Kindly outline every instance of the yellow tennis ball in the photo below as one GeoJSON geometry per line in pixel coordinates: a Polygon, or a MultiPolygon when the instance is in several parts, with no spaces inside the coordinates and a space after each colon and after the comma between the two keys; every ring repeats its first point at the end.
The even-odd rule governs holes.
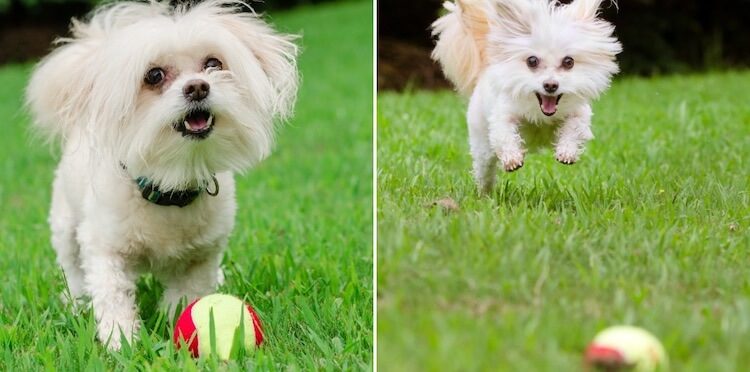
{"type": "Polygon", "coordinates": [[[213,294],[201,298],[190,304],[181,314],[175,326],[174,341],[179,350],[182,344],[186,344],[194,357],[211,354],[213,349],[220,359],[229,360],[236,338],[243,334],[245,339],[241,341],[246,351],[250,351],[260,346],[263,340],[263,333],[259,319],[253,308],[234,296],[223,294],[213,294]],[[212,344],[212,328],[214,336],[212,344]]]}
{"type": "Polygon", "coordinates": [[[608,371],[618,371],[623,370],[640,372],[657,371],[666,371],[668,367],[668,358],[664,348],[659,340],[646,330],[631,326],[614,326],[604,330],[597,334],[586,350],[585,363],[589,368],[598,368],[608,371]]]}

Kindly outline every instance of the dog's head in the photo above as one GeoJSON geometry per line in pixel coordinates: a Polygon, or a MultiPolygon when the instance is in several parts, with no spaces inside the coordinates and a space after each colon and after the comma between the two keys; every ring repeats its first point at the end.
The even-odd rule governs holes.
{"type": "Polygon", "coordinates": [[[566,6],[555,1],[541,0],[490,0],[492,7],[488,40],[488,56],[490,65],[499,70],[507,87],[517,99],[536,100],[543,114],[551,116],[557,112],[558,104],[567,100],[589,101],[595,98],[608,87],[612,76],[619,70],[614,57],[623,49],[613,34],[614,26],[598,17],[599,8],[603,0],[575,0],[566,6]]]}
{"type": "Polygon", "coordinates": [[[172,8],[162,3],[117,3],[98,10],[87,22],[73,22],[71,38],[61,40],[64,44],[42,61],[33,74],[27,93],[29,105],[39,126],[64,137],[79,136],[99,155],[126,165],[131,175],[149,177],[166,190],[209,180],[212,173],[230,170],[237,171],[248,168],[268,155],[272,147],[275,119],[288,117],[293,109],[298,83],[294,37],[277,33],[254,13],[242,12],[239,3],[223,0],[211,0],[188,8],[172,8]]]}

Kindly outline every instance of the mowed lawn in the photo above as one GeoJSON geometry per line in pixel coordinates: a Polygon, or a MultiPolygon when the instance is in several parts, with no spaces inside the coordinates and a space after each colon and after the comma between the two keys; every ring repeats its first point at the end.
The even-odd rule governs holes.
{"type": "Polygon", "coordinates": [[[211,359],[194,361],[183,351],[176,353],[170,342],[172,327],[156,309],[160,286],[148,275],[139,283],[139,304],[145,324],[142,340],[130,350],[110,354],[96,340],[91,311],[76,314],[62,304],[58,296],[65,289],[62,274],[55,262],[46,221],[53,171],[59,153],[36,142],[28,132],[28,119],[21,108],[22,93],[32,65],[0,67],[0,115],[3,129],[0,138],[0,353],[0,370],[21,371],[42,369],[66,371],[111,369],[126,370],[191,370],[216,369],[241,370],[366,370],[371,368],[373,340],[372,255],[372,3],[365,1],[303,8],[284,13],[273,13],[272,21],[285,31],[303,34],[300,65],[304,79],[295,118],[279,130],[277,151],[259,167],[238,178],[238,221],[224,260],[226,283],[219,291],[247,298],[258,311],[265,328],[267,342],[263,348],[249,357],[224,364],[211,359]]]}
{"type": "Polygon", "coordinates": [[[594,106],[594,139],[578,165],[566,166],[557,163],[550,148],[528,156],[523,170],[510,174],[500,174],[497,189],[488,197],[477,197],[471,176],[464,101],[452,92],[382,93],[378,103],[378,365],[384,370],[437,370],[580,371],[583,351],[593,336],[606,326],[624,323],[643,326],[664,341],[674,371],[740,371],[750,365],[750,202],[750,105],[746,98],[750,72],[730,73],[648,79],[622,78],[594,106]],[[434,201],[451,197],[458,205],[458,211],[431,206],[434,201]]]}

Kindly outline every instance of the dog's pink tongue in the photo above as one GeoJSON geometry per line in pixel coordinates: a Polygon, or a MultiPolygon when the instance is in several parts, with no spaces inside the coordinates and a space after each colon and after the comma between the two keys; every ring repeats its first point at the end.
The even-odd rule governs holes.
{"type": "Polygon", "coordinates": [[[193,131],[197,131],[206,129],[208,125],[208,117],[206,117],[202,115],[195,115],[188,118],[187,117],[187,121],[189,124],[189,129],[193,131]]]}
{"type": "Polygon", "coordinates": [[[541,108],[544,114],[550,115],[554,114],[557,110],[557,97],[553,96],[549,96],[543,95],[541,97],[541,108]]]}

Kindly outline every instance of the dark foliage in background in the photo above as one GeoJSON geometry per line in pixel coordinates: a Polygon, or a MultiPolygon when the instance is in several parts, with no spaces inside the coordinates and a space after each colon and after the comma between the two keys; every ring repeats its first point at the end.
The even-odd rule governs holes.
{"type": "MultiPolygon", "coordinates": [[[[677,73],[715,69],[750,67],[750,0],[619,0],[619,9],[611,5],[604,10],[603,17],[616,24],[616,32],[624,46],[624,52],[618,57],[623,73],[645,75],[677,73]]],[[[399,70],[400,66],[388,56],[394,53],[391,46],[396,45],[398,50],[410,48],[412,56],[421,53],[423,66],[433,45],[428,28],[439,14],[443,0],[378,0],[379,69],[387,71],[399,70]]],[[[392,79],[385,77],[379,80],[380,87],[403,88],[404,71],[392,79]]],[[[424,71],[414,72],[415,84],[423,85],[420,76],[432,76],[424,71]]],[[[412,61],[417,57],[413,56],[407,60],[412,61]]],[[[425,82],[429,87],[433,83],[425,82]]]]}
{"type": "Polygon", "coordinates": [[[728,68],[750,67],[750,0],[717,0],[713,1],[695,0],[631,0],[621,1],[619,10],[611,7],[605,11],[604,17],[613,22],[617,28],[617,33],[624,46],[624,51],[620,58],[621,67],[625,73],[652,74],[728,68]]]}
{"type": "MultiPolygon", "coordinates": [[[[11,0],[0,0],[0,13],[4,13],[11,9],[25,9],[31,12],[41,12],[45,7],[63,6],[70,4],[87,4],[90,6],[106,2],[101,0],[11,0]]],[[[268,0],[264,1],[254,0],[247,0],[246,2],[252,5],[256,10],[277,9],[282,9],[300,5],[316,4],[332,0],[268,0]]],[[[199,2],[200,0],[173,1],[171,3],[180,2],[199,2]]]]}
{"type": "MultiPolygon", "coordinates": [[[[51,48],[50,44],[55,37],[67,34],[68,27],[71,17],[84,17],[95,5],[105,2],[94,0],[0,0],[0,63],[17,62],[22,62],[35,59],[46,54],[51,48]]],[[[333,0],[268,0],[262,1],[246,0],[256,11],[261,12],[288,8],[301,5],[316,4],[333,0]]],[[[172,3],[185,1],[172,1],[172,3]]]]}

